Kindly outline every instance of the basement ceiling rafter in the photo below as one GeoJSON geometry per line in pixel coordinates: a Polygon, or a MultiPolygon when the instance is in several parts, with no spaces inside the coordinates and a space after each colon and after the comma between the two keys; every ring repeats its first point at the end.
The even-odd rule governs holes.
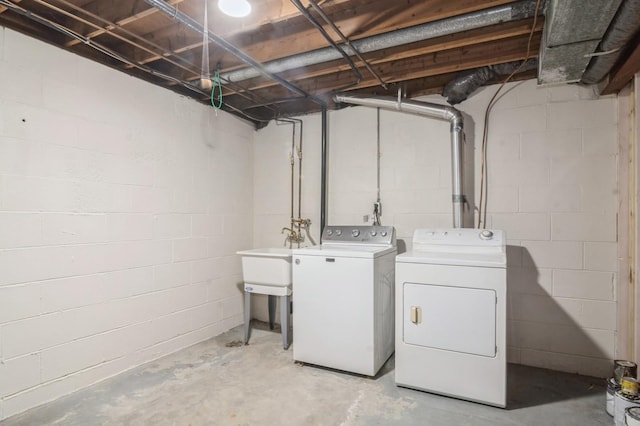
{"type": "MultiPolygon", "coordinates": [[[[332,107],[331,95],[335,90],[392,95],[400,88],[409,96],[437,93],[461,71],[525,59],[532,20],[533,0],[315,0],[316,4],[342,34],[355,44],[425,25],[442,24],[468,16],[492,16],[493,9],[511,10],[512,17],[467,28],[455,25],[444,35],[361,52],[367,66],[355,55],[350,57],[362,78],[358,82],[348,62],[339,56],[304,66],[293,66],[272,72],[270,78],[260,74],[231,81],[223,80],[223,108],[258,125],[276,117],[300,115],[319,110],[321,101],[332,107]],[[386,91],[367,67],[389,84],[386,91]]],[[[210,104],[210,92],[199,88],[203,47],[202,34],[176,18],[182,13],[201,26],[205,0],[165,0],[161,3],[144,0],[0,0],[0,24],[56,45],[62,48],[205,103],[210,104]]],[[[298,9],[291,0],[251,0],[253,11],[247,18],[233,19],[218,11],[215,0],[210,1],[208,31],[256,63],[265,64],[275,60],[287,60],[328,48],[329,42],[298,9]]],[[[248,67],[244,59],[211,41],[209,45],[209,70],[220,72],[223,77],[248,67]]],[[[621,62],[611,80],[610,90],[616,90],[637,67],[637,50],[629,53],[627,62],[621,62]]],[[[335,43],[342,44],[340,35],[327,24],[307,0],[300,0],[311,16],[316,19],[335,43]]],[[[536,58],[545,23],[541,14],[533,34],[530,57],[536,58]]],[[[518,73],[514,78],[536,78],[536,71],[518,73]]]]}

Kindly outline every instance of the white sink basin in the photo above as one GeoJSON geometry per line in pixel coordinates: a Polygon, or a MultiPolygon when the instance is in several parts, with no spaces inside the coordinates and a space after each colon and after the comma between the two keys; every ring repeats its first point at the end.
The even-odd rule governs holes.
{"type": "Polygon", "coordinates": [[[288,286],[292,284],[292,271],[291,267],[292,257],[292,250],[284,248],[260,248],[240,251],[236,253],[242,256],[243,280],[247,283],[276,286],[288,286]]]}

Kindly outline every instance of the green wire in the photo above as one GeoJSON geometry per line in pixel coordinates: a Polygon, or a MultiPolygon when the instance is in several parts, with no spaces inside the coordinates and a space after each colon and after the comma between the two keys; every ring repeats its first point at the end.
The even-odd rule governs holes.
{"type": "Polygon", "coordinates": [[[213,107],[217,109],[221,109],[223,104],[223,98],[221,82],[219,74],[219,71],[216,71],[213,78],[213,82],[211,96],[211,103],[213,107]],[[218,99],[218,103],[215,102],[215,96],[216,86],[218,89],[219,94],[218,99]]]}

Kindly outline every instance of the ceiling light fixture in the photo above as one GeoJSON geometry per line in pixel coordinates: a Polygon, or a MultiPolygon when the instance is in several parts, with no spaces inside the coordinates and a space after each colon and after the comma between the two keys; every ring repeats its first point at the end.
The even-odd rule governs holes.
{"type": "Polygon", "coordinates": [[[251,4],[246,0],[218,0],[218,8],[225,14],[232,17],[244,17],[248,15],[251,11],[251,4]]]}

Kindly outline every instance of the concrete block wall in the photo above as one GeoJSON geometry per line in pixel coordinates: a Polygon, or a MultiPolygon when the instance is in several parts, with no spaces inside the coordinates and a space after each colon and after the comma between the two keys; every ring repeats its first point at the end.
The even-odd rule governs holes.
{"type": "Polygon", "coordinates": [[[234,251],[251,245],[253,237],[253,128],[249,124],[188,99],[0,27],[0,420],[118,373],[220,333],[242,322],[241,266],[234,251]]]}
{"type": "MultiPolygon", "coordinates": [[[[604,377],[611,373],[611,360],[616,357],[616,304],[618,221],[618,161],[617,100],[615,96],[597,98],[589,88],[570,85],[545,88],[527,82],[509,84],[491,116],[488,158],[489,178],[487,226],[504,229],[508,237],[509,341],[509,361],[530,365],[604,377]]],[[[473,116],[482,117],[482,110],[495,88],[485,89],[461,106],[473,116]]]]}
{"type": "MultiPolygon", "coordinates": [[[[609,375],[616,344],[617,220],[617,101],[615,96],[596,98],[589,89],[576,86],[537,87],[534,81],[507,84],[491,115],[488,149],[488,203],[487,226],[505,230],[508,238],[508,360],[512,362],[603,377],[609,375]]],[[[415,228],[452,226],[450,139],[449,123],[390,111],[380,111],[380,183],[383,208],[382,224],[395,226],[399,239],[410,248],[415,228]]],[[[353,107],[330,113],[328,224],[370,224],[373,203],[376,199],[377,118],[375,109],[353,107]]],[[[475,204],[479,202],[481,136],[485,108],[497,85],[480,90],[459,106],[465,114],[467,170],[474,170],[475,204]]],[[[315,205],[306,205],[313,211],[319,208],[320,159],[315,164],[306,161],[304,188],[316,193],[315,205]]],[[[283,177],[264,170],[268,165],[262,163],[260,186],[287,187],[283,177]]],[[[271,194],[270,205],[279,206],[284,219],[288,200],[284,191],[271,194]]],[[[274,143],[272,126],[258,132],[257,143],[274,143]]],[[[307,117],[308,127],[319,126],[318,115],[307,117]]],[[[256,197],[254,205],[258,216],[265,203],[256,197]]],[[[266,238],[256,226],[260,242],[278,242],[266,238]]],[[[441,97],[430,97],[423,100],[444,104],[441,97]]],[[[315,142],[311,138],[305,146],[319,142],[319,130],[315,142]]],[[[269,231],[274,238],[279,229],[269,231]]]]}

